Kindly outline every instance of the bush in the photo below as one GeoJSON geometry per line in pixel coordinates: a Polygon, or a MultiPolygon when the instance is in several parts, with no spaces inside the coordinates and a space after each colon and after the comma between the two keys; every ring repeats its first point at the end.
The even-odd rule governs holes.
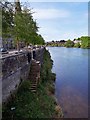
{"type": "Polygon", "coordinates": [[[65,45],[67,47],[73,47],[74,46],[74,42],[70,40],[68,40],[65,45]]]}
{"type": "Polygon", "coordinates": [[[77,43],[73,46],[79,48],[81,47],[80,43],[77,43]]]}

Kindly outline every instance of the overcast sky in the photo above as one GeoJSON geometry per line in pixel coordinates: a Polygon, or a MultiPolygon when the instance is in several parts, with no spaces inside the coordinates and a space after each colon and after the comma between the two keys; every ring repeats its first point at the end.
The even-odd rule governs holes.
{"type": "MultiPolygon", "coordinates": [[[[34,19],[36,19],[39,27],[40,27],[39,32],[43,37],[44,37],[45,41],[58,40],[63,40],[61,39],[67,40],[69,39],[74,40],[72,39],[77,38],[83,35],[88,35],[88,2],[28,2],[28,5],[31,6],[29,7],[34,9],[32,11],[36,12],[33,15],[34,19]]],[[[26,0],[21,0],[24,1],[26,0]]]]}

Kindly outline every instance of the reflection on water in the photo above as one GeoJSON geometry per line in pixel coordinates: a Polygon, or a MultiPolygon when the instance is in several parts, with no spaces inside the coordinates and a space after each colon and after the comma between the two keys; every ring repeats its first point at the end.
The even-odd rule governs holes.
{"type": "Polygon", "coordinates": [[[51,56],[54,62],[53,70],[56,74],[56,90],[55,94],[57,98],[58,102],[62,107],[64,114],[65,118],[87,118],[88,116],[88,52],[90,52],[90,50],[77,48],[73,48],[55,47],[49,47],[49,50],[51,54],[51,56]]]}

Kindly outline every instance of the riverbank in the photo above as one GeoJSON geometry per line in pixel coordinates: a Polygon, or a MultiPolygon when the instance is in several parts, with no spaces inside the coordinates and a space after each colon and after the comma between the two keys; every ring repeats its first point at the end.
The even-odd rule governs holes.
{"type": "Polygon", "coordinates": [[[14,119],[18,119],[33,118],[58,118],[63,117],[62,109],[57,105],[54,95],[55,88],[54,83],[55,78],[55,74],[51,72],[52,67],[53,63],[53,61],[51,59],[50,54],[49,52],[45,50],[43,58],[43,65],[41,67],[41,76],[39,84],[37,88],[37,92],[35,93],[31,92],[30,87],[31,85],[30,80],[24,81],[19,88],[17,92],[14,96],[12,101],[11,101],[5,106],[3,106],[3,119],[7,119],[11,120],[14,119]]]}
{"type": "Polygon", "coordinates": [[[64,41],[66,40],[54,41],[48,42],[47,41],[46,46],[59,47],[73,48],[73,47],[77,48],[90,49],[90,37],[88,36],[81,36],[81,37],[76,39],[76,38],[73,40],[69,40],[71,39],[64,41]]]}

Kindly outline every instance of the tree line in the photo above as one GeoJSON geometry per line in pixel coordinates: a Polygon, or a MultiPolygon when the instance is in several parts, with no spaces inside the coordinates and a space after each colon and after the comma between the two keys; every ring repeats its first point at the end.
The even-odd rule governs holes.
{"type": "Polygon", "coordinates": [[[77,42],[78,43],[74,43],[73,41],[69,40],[66,42],[65,46],[67,47],[71,47],[84,48],[90,48],[90,37],[88,36],[83,36],[77,39],[75,39],[74,38],[74,42],[76,40],[77,42]]]}
{"type": "MultiPolygon", "coordinates": [[[[2,31],[0,31],[0,34],[2,34],[2,38],[4,38],[4,40],[11,37],[15,41],[13,41],[17,46],[18,49],[19,47],[20,42],[23,42],[26,46],[30,44],[37,45],[35,44],[43,45],[45,42],[43,38],[39,33],[38,35],[39,28],[37,24],[36,20],[34,20],[33,15],[33,13],[31,9],[24,5],[20,5],[20,2],[10,3],[11,2],[6,2],[2,1],[1,3],[0,1],[0,12],[2,9],[2,31]]],[[[7,41],[8,40],[4,41],[7,42],[7,41]]]]}
{"type": "Polygon", "coordinates": [[[64,40],[59,41],[55,41],[47,42],[46,45],[48,46],[52,46],[65,47],[70,47],[83,48],[90,48],[90,37],[88,36],[82,36],[82,37],[72,40],[70,40],[70,39],[66,41],[64,40]],[[76,41],[76,42],[75,43],[75,41],[76,41]]]}

